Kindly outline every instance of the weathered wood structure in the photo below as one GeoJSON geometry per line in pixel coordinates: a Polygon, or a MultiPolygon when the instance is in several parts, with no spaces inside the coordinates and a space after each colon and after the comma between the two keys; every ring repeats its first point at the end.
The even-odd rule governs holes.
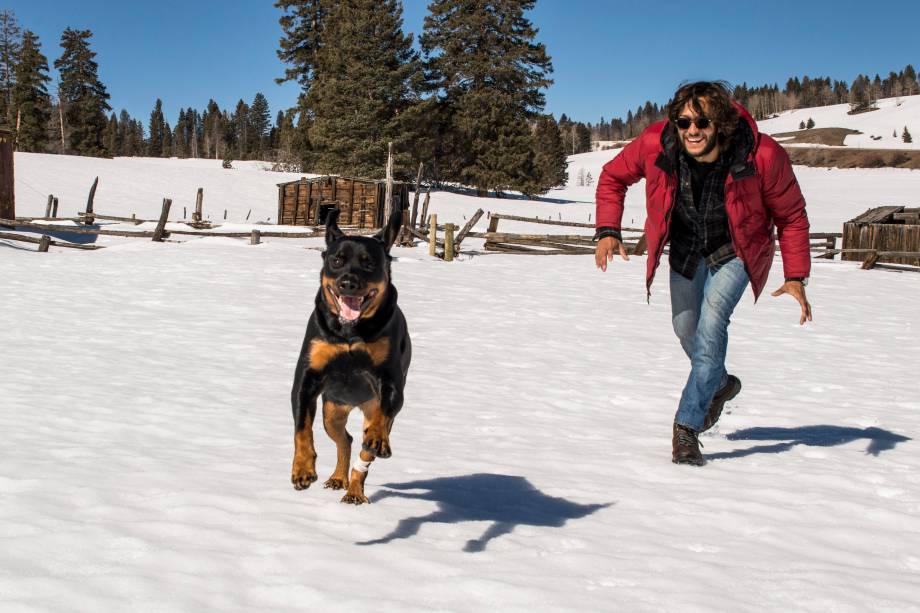
{"type": "Polygon", "coordinates": [[[918,266],[918,258],[889,255],[881,255],[882,252],[920,253],[920,208],[907,208],[903,206],[883,206],[871,209],[844,224],[841,259],[852,261],[861,261],[865,259],[867,251],[872,250],[879,252],[878,262],[918,266]]]}
{"type": "Polygon", "coordinates": [[[7,219],[15,219],[15,206],[13,150],[14,137],[11,131],[4,130],[0,130],[0,218],[7,219]]]}
{"type": "MultiPolygon", "coordinates": [[[[323,176],[311,178],[303,178],[297,181],[278,184],[278,223],[282,225],[322,225],[325,221],[328,210],[338,207],[341,211],[338,223],[361,228],[381,228],[384,223],[386,192],[386,181],[338,176],[323,176]]],[[[404,182],[393,182],[392,205],[407,210],[409,199],[409,184],[404,182]]]]}

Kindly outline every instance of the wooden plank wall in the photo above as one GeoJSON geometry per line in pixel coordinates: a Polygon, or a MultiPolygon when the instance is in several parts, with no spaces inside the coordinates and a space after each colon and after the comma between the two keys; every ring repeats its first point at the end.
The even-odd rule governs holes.
{"type": "MultiPolygon", "coordinates": [[[[305,179],[279,186],[279,208],[278,223],[284,225],[317,225],[321,205],[336,204],[341,210],[339,220],[340,224],[366,228],[380,228],[383,223],[383,203],[385,191],[385,183],[342,177],[323,177],[315,179],[305,179]]],[[[409,184],[401,183],[395,185],[393,198],[396,205],[405,207],[409,201],[409,184]]]]}
{"type": "MultiPolygon", "coordinates": [[[[844,224],[843,249],[875,249],[882,251],[920,252],[920,225],[887,223],[861,224],[850,222],[844,224]]],[[[915,265],[916,259],[881,257],[879,262],[915,265]]],[[[848,253],[844,251],[841,255],[841,260],[854,261],[861,261],[865,259],[865,253],[848,253]]]]}

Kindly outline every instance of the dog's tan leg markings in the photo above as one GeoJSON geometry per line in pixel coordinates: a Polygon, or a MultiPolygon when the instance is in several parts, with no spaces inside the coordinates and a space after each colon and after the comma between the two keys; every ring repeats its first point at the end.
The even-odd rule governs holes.
{"type": "Polygon", "coordinates": [[[291,481],[296,490],[301,490],[308,488],[317,478],[315,467],[316,455],[312,432],[312,423],[306,423],[303,429],[295,433],[294,442],[295,448],[292,469],[291,481]]]}
{"type": "Polygon", "coordinates": [[[370,502],[364,493],[364,485],[368,472],[365,464],[370,464],[374,459],[374,455],[363,450],[357,456],[362,462],[363,471],[356,468],[352,468],[350,479],[345,495],[340,502],[357,505],[370,502]]]}
{"type": "Polygon", "coordinates": [[[348,415],[352,407],[327,401],[323,403],[323,421],[326,432],[335,443],[337,448],[337,460],[335,470],[325,483],[323,487],[338,490],[348,487],[349,481],[349,468],[351,453],[351,446],[352,438],[346,430],[348,415]]]}
{"type": "Polygon", "coordinates": [[[364,414],[364,420],[362,448],[376,457],[387,458],[392,455],[392,450],[390,445],[389,436],[394,420],[383,413],[379,398],[363,403],[360,408],[364,414]]]}

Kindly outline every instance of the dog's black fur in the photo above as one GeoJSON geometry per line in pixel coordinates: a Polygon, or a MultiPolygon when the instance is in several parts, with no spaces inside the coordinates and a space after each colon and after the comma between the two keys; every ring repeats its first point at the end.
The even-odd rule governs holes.
{"type": "Polygon", "coordinates": [[[395,417],[403,405],[403,392],[411,355],[411,344],[405,318],[397,303],[397,291],[391,280],[390,251],[400,228],[402,211],[394,210],[385,228],[372,237],[347,236],[337,227],[338,209],[329,212],[326,227],[326,240],[320,286],[298,361],[292,392],[292,406],[295,429],[295,451],[291,479],[296,489],[304,489],[317,479],[312,431],[317,399],[322,394],[324,427],[336,444],[338,459],[335,471],[325,484],[328,488],[348,490],[342,501],[357,504],[367,501],[363,489],[366,471],[349,470],[352,438],[345,429],[348,413],[355,406],[365,413],[361,458],[366,462],[378,457],[385,458],[391,455],[389,435],[395,417]]]}

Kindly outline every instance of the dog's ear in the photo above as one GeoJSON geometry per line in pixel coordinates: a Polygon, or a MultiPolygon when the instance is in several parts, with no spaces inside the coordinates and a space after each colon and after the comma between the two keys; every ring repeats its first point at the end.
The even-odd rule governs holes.
{"type": "Polygon", "coordinates": [[[334,208],[327,211],[325,241],[327,245],[338,239],[343,237],[344,233],[339,228],[337,224],[337,220],[340,213],[340,208],[334,208]]]}
{"type": "Polygon", "coordinates": [[[401,207],[394,207],[386,224],[374,237],[378,240],[383,243],[385,251],[389,253],[390,249],[394,243],[398,235],[402,225],[402,221],[403,211],[401,207]]]}

